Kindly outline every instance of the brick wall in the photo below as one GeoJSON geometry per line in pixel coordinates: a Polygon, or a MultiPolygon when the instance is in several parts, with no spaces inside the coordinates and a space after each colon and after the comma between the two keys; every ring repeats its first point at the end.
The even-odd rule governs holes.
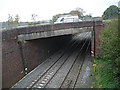
{"type": "Polygon", "coordinates": [[[3,32],[2,48],[2,70],[3,68],[2,73],[2,87],[4,88],[8,88],[21,78],[26,74],[22,73],[23,69],[24,69],[22,64],[22,60],[20,52],[19,46],[17,42],[18,41],[11,38],[7,39],[5,39],[5,35],[7,37],[9,37],[5,31],[5,33],[3,32]]]}
{"type": "Polygon", "coordinates": [[[95,59],[99,53],[99,49],[100,41],[100,35],[101,35],[104,28],[104,25],[96,25],[95,28],[95,59]]]}
{"type": "Polygon", "coordinates": [[[91,38],[91,41],[92,43],[91,43],[91,51],[93,51],[93,53],[91,52],[92,53],[91,55],[92,60],[97,57],[97,55],[99,54],[100,36],[101,35],[104,28],[104,26],[102,22],[97,23],[95,22],[95,28],[94,29],[95,29],[95,36],[94,36],[94,31],[92,31],[92,38],[91,38]],[[95,45],[94,45],[94,40],[95,40],[95,45]],[[95,38],[95,39],[94,39],[95,38]],[[95,47],[94,46],[95,46],[95,47]],[[95,50],[95,51],[94,51],[95,50]]]}
{"type": "Polygon", "coordinates": [[[71,35],[58,37],[54,37],[41,39],[26,41],[22,41],[22,42],[17,40],[17,34],[18,34],[17,30],[13,30],[9,31],[3,31],[2,44],[2,65],[3,69],[2,78],[2,87],[5,88],[9,88],[15,84],[17,82],[25,75],[25,71],[24,70],[26,66],[28,69],[27,73],[28,72],[30,72],[32,70],[46,59],[51,55],[54,53],[72,38],[72,36],[71,35]]]}

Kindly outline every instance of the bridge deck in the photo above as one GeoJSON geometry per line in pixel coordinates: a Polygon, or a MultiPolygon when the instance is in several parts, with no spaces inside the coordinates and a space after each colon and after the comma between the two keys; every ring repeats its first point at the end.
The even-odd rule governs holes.
{"type": "MultiPolygon", "coordinates": [[[[50,57],[36,68],[31,72],[27,75],[14,86],[13,88],[90,88],[91,86],[91,81],[92,67],[90,55],[90,41],[86,39],[82,40],[81,40],[78,38],[76,38],[76,39],[72,41],[64,48],[60,50],[56,53],[50,57]]],[[[88,35],[83,35],[86,36],[88,35]]]]}

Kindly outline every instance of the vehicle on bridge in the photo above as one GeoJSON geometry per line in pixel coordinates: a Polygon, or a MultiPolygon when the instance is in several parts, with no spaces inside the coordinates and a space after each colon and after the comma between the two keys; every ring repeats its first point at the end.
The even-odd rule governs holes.
{"type": "Polygon", "coordinates": [[[65,15],[60,17],[56,20],[57,21],[53,23],[57,24],[58,23],[62,23],[75,22],[79,22],[83,20],[79,19],[80,18],[76,15],[65,15]]]}

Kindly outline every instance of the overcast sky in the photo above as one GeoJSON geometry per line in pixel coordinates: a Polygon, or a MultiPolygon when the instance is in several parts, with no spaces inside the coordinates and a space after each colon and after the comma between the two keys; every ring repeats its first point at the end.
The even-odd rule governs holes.
{"type": "Polygon", "coordinates": [[[10,14],[14,16],[17,14],[19,15],[20,19],[20,21],[31,21],[31,15],[33,14],[37,14],[38,16],[37,15],[37,20],[47,20],[52,19],[52,16],[60,13],[64,13],[71,12],[69,11],[76,9],[74,8],[78,8],[78,7],[83,9],[86,13],[84,14],[91,14],[93,16],[101,16],[106,9],[107,8],[111,5],[115,5],[118,6],[118,4],[119,0],[0,0],[0,12],[1,10],[0,17],[0,22],[3,21],[7,21],[8,19],[8,14],[10,14]]]}

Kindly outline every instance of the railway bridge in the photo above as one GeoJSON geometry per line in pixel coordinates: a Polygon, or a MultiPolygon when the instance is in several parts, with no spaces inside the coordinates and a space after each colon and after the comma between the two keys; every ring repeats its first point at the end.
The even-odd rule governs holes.
{"type": "MultiPolygon", "coordinates": [[[[17,28],[9,30],[6,30],[2,31],[2,73],[3,71],[2,78],[2,87],[5,88],[12,88],[10,87],[19,88],[40,88],[44,87],[51,88],[64,88],[68,87],[72,88],[74,87],[78,88],[80,82],[78,81],[82,81],[81,83],[85,83],[85,80],[81,78],[80,73],[86,71],[90,71],[89,63],[88,65],[87,62],[88,58],[92,58],[96,56],[99,50],[98,51],[97,46],[99,43],[99,36],[101,31],[103,27],[103,23],[101,21],[97,21],[93,22],[91,21],[89,22],[83,22],[65,23],[49,25],[33,26],[29,27],[17,28]],[[87,67],[87,69],[85,70],[80,68],[82,67],[87,67]],[[90,52],[93,51],[93,53],[91,57],[90,52]],[[75,77],[71,79],[70,78],[70,77],[75,77]],[[73,74],[77,74],[76,76],[73,74]],[[81,61],[78,60],[81,59],[81,61]],[[82,64],[85,63],[85,65],[82,64]]],[[[86,78],[85,76],[82,77],[86,78]]]]}

